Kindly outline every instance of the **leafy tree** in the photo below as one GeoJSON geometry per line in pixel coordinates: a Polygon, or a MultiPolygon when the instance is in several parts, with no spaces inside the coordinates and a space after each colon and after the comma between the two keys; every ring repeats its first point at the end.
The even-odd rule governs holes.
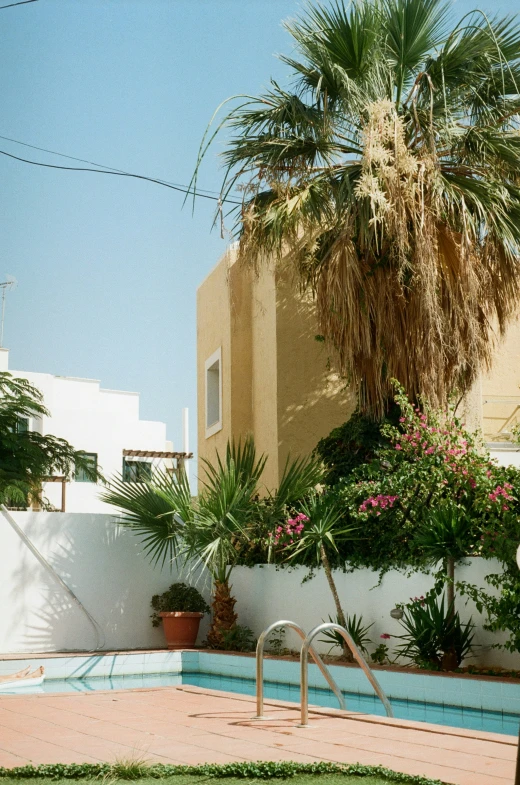
{"type": "Polygon", "coordinates": [[[453,390],[467,391],[481,368],[490,362],[496,330],[502,334],[519,305],[520,207],[520,137],[517,130],[520,105],[520,28],[515,17],[487,16],[476,10],[454,23],[449,4],[439,0],[338,0],[330,6],[315,6],[285,25],[293,39],[295,55],[282,57],[294,76],[290,90],[272,82],[269,90],[258,97],[240,97],[214,133],[210,127],[203,140],[196,170],[220,127],[228,129],[222,199],[235,187],[242,188],[242,204],[235,210],[240,260],[256,267],[268,259],[293,261],[303,283],[316,294],[319,331],[336,350],[338,367],[359,389],[359,410],[381,417],[391,393],[390,378],[398,378],[414,401],[422,393],[433,405],[444,407],[453,390]]]}
{"type": "Polygon", "coordinates": [[[228,443],[224,458],[217,453],[215,463],[204,460],[205,474],[199,496],[192,500],[189,485],[184,475],[177,479],[158,471],[148,482],[132,484],[115,478],[102,496],[103,500],[123,510],[125,516],[118,522],[132,529],[141,537],[148,555],[156,564],[176,560],[193,570],[200,566],[207,568],[213,580],[212,619],[208,640],[212,647],[221,648],[225,645],[226,633],[236,627],[235,600],[230,582],[232,570],[259,541],[263,541],[263,552],[267,553],[269,532],[273,529],[273,521],[280,519],[290,507],[314,488],[321,478],[321,467],[315,459],[298,459],[287,462],[278,489],[270,493],[260,485],[267,456],[258,457],[252,437],[242,443],[228,443]]]}
{"type": "Polygon", "coordinates": [[[49,503],[42,495],[42,484],[50,475],[59,474],[70,480],[75,470],[80,467],[94,481],[102,476],[94,469],[83,451],[76,451],[66,440],[50,435],[44,435],[26,428],[26,423],[29,418],[48,415],[41,392],[25,379],[13,377],[10,373],[2,372],[0,376],[0,503],[10,506],[27,507],[31,501],[49,507],[49,503]]]}

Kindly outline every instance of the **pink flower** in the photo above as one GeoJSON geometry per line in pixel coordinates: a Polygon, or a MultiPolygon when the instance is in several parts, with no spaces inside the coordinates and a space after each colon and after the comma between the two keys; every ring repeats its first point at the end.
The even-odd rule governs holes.
{"type": "Polygon", "coordinates": [[[391,635],[386,633],[384,633],[380,635],[381,640],[382,639],[384,639],[386,640],[391,638],[391,635]]]}
{"type": "Polygon", "coordinates": [[[396,450],[401,450],[402,448],[403,447],[399,444],[396,444],[395,447],[396,450]]]}

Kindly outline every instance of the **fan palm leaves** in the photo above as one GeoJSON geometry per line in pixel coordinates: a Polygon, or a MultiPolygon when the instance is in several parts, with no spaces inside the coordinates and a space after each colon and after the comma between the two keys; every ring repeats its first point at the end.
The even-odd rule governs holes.
{"type": "Polygon", "coordinates": [[[188,480],[183,472],[177,477],[162,471],[155,471],[151,481],[135,483],[123,481],[122,477],[112,477],[108,486],[100,495],[101,500],[116,507],[123,513],[118,520],[119,524],[132,530],[141,540],[145,553],[153,564],[162,567],[181,555],[181,545],[185,532],[186,523],[193,518],[192,498],[188,480]]]}
{"type": "MultiPolygon", "coordinates": [[[[235,215],[241,261],[257,268],[269,258],[297,265],[302,283],[316,295],[318,327],[334,349],[338,366],[358,388],[361,410],[380,416],[391,393],[390,378],[397,378],[413,397],[421,394],[441,407],[455,388],[465,393],[481,369],[489,365],[495,339],[503,332],[519,304],[520,196],[520,27],[515,19],[474,12],[454,23],[448,5],[440,0],[355,0],[349,5],[340,0],[328,7],[310,6],[302,16],[285,24],[294,41],[295,55],[283,58],[294,76],[290,90],[274,83],[259,97],[242,97],[221,123],[230,133],[223,156],[226,169],[221,198],[239,185],[243,200],[235,215]]],[[[212,140],[204,138],[197,169],[212,140]]]]}
{"type": "Polygon", "coordinates": [[[253,439],[249,437],[242,442],[229,442],[224,457],[216,453],[214,462],[203,460],[205,475],[201,482],[201,490],[197,498],[192,498],[189,484],[184,473],[177,477],[157,471],[150,480],[140,483],[128,483],[116,478],[100,498],[124,511],[118,523],[133,530],[141,539],[145,552],[153,563],[161,565],[176,560],[183,566],[193,571],[206,567],[213,579],[213,615],[208,641],[214,648],[222,645],[224,633],[236,624],[235,600],[231,593],[230,578],[232,570],[239,560],[242,548],[256,539],[263,528],[271,528],[271,521],[281,516],[286,506],[312,491],[322,477],[322,468],[315,458],[288,460],[277,491],[268,492],[260,486],[267,456],[257,454],[253,439]]]}
{"type": "Polygon", "coordinates": [[[440,561],[444,561],[447,602],[449,608],[454,609],[455,597],[455,565],[470,553],[472,547],[476,544],[478,533],[466,511],[450,501],[445,501],[436,508],[415,534],[415,540],[426,556],[430,565],[434,566],[440,561]]]}

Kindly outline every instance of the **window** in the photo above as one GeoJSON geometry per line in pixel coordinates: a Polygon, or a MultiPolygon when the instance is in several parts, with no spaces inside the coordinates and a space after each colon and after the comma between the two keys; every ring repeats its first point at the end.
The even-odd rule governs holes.
{"type": "Polygon", "coordinates": [[[152,464],[147,462],[135,460],[129,460],[123,457],[123,467],[122,476],[123,482],[144,482],[152,479],[152,464]]]}
{"type": "Polygon", "coordinates": [[[29,418],[24,417],[20,417],[17,421],[16,428],[16,433],[27,433],[29,430],[29,418]]]}
{"type": "MultiPolygon", "coordinates": [[[[77,466],[75,473],[75,482],[97,482],[94,478],[87,473],[86,469],[82,466],[77,466]]],[[[98,455],[95,453],[84,453],[83,457],[89,468],[94,471],[97,471],[98,465],[98,455]]]]}
{"type": "Polygon", "coordinates": [[[206,439],[215,433],[222,429],[222,385],[221,362],[221,347],[206,360],[205,367],[206,414],[206,439]]]}

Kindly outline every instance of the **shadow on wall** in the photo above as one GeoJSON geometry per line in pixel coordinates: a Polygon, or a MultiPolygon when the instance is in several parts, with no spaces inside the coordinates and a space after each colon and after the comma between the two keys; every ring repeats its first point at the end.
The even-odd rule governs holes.
{"type": "MultiPolygon", "coordinates": [[[[15,519],[42,554],[98,623],[105,639],[103,649],[164,648],[163,630],[152,627],[150,601],[153,594],[164,591],[177,577],[176,569],[152,567],[144,553],[139,539],[116,524],[113,516],[92,514],[18,513],[15,519]]],[[[99,645],[95,630],[87,617],[68,594],[37,561],[20,540],[16,545],[16,558],[8,570],[10,619],[3,648],[10,651],[91,650],[99,645]]]]}
{"type": "MultiPolygon", "coordinates": [[[[315,304],[310,293],[299,294],[298,282],[292,274],[286,272],[280,277],[277,289],[277,321],[279,442],[282,453],[287,453],[306,455],[312,451],[320,439],[329,434],[331,430],[347,421],[356,407],[356,395],[347,382],[332,366],[332,358],[326,345],[316,340],[318,329],[315,304]]],[[[283,454],[282,461],[287,457],[283,454]]]]}

